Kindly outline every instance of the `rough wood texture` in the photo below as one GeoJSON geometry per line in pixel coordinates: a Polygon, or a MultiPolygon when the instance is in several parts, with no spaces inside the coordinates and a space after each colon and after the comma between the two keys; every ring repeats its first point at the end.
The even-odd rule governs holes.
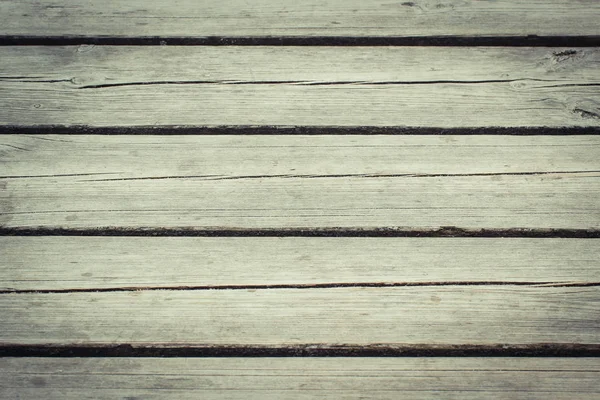
{"type": "Polygon", "coordinates": [[[600,361],[596,358],[567,359],[553,358],[535,359],[469,358],[465,359],[443,358],[333,358],[283,359],[279,358],[187,359],[119,359],[79,358],[71,359],[8,358],[0,360],[0,397],[26,399],[131,399],[298,399],[408,399],[415,400],[440,399],[472,400],[484,398],[522,400],[594,400],[600,395],[600,361]]]}
{"type": "Polygon", "coordinates": [[[527,127],[600,126],[599,108],[600,54],[597,48],[423,48],[257,47],[154,47],[76,46],[72,47],[0,47],[0,123],[4,125],[30,125],[147,126],[170,125],[230,126],[269,125],[290,126],[383,126],[461,128],[478,127],[527,127]]]}
{"type": "MultiPolygon", "coordinates": [[[[342,0],[174,1],[0,0],[0,44],[49,44],[61,46],[0,46],[0,234],[41,234],[291,234],[389,232],[531,233],[554,235],[600,235],[600,135],[600,78],[600,48],[597,26],[600,4],[597,0],[416,1],[342,0]],[[63,46],[82,43],[125,44],[272,44],[278,47],[63,46]],[[576,47],[334,47],[348,45],[572,46],[576,47]],[[302,136],[298,133],[388,133],[384,136],[302,136]],[[196,136],[102,136],[108,133],[178,133],[196,136]],[[501,136],[497,134],[583,134],[590,136],[501,136]],[[445,136],[390,136],[441,132],[445,136]],[[221,132],[235,136],[197,136],[221,132]]],[[[392,358],[353,358],[253,359],[248,356],[369,355],[600,355],[599,239],[204,237],[5,237],[0,237],[0,355],[61,355],[65,359],[0,358],[0,398],[175,398],[292,399],[324,398],[435,399],[596,399],[600,393],[600,359],[392,358]],[[110,359],[104,356],[243,356],[247,358],[110,359]]]]}
{"type": "Polygon", "coordinates": [[[381,238],[214,238],[88,237],[0,237],[0,290],[74,290],[181,287],[216,287],[239,286],[358,284],[447,284],[488,282],[499,284],[580,284],[593,283],[598,280],[599,240],[590,239],[381,238]]]}
{"type": "Polygon", "coordinates": [[[449,226],[471,229],[550,228],[580,229],[600,227],[600,213],[597,200],[600,190],[600,136],[553,137],[535,136],[277,136],[47,136],[5,135],[1,137],[3,170],[0,224],[4,227],[92,228],[112,226],[128,228],[190,227],[200,229],[322,228],[327,227],[358,228],[398,227],[412,229],[427,229],[449,226]]]}
{"type": "Polygon", "coordinates": [[[121,37],[144,36],[336,36],[426,36],[436,35],[481,36],[501,35],[512,36],[539,35],[596,35],[600,5],[594,0],[573,1],[565,0],[513,0],[500,2],[449,0],[418,0],[409,2],[382,0],[357,1],[339,0],[316,1],[266,0],[250,2],[239,0],[225,2],[214,0],[206,1],[180,0],[168,3],[158,0],[115,2],[103,2],[68,0],[0,1],[1,28],[0,34],[38,36],[56,35],[73,36],[117,36],[121,37]]]}
{"type": "Polygon", "coordinates": [[[587,84],[600,82],[600,52],[598,48],[550,47],[326,47],[260,46],[256,47],[230,46],[222,47],[200,46],[10,46],[0,47],[0,80],[24,80],[42,83],[49,80],[57,80],[72,84],[73,88],[157,83],[209,81],[242,84],[276,82],[295,82],[299,84],[332,84],[336,82],[377,83],[398,82],[430,84],[440,81],[473,82],[523,80],[587,84]]]}
{"type": "Polygon", "coordinates": [[[413,345],[475,345],[563,343],[596,344],[600,342],[600,287],[459,286],[348,288],[233,290],[177,290],[55,294],[15,293],[0,295],[3,325],[0,341],[3,345],[61,344],[206,345],[255,345],[282,346],[299,344],[356,345],[362,346],[379,343],[413,345]]]}

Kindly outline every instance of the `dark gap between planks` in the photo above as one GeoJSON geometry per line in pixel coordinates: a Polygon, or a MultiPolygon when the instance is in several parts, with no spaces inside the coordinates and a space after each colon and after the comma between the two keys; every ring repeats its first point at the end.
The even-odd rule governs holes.
{"type": "Polygon", "coordinates": [[[554,127],[485,127],[451,128],[408,126],[267,126],[190,126],[181,125],[141,126],[108,126],[104,127],[79,125],[35,125],[31,126],[13,125],[0,125],[0,135],[17,134],[53,135],[57,134],[68,135],[211,135],[322,135],[464,135],[503,135],[526,136],[547,136],[600,135],[600,126],[580,127],[576,126],[554,127]]]}
{"type": "Polygon", "coordinates": [[[345,46],[477,46],[552,47],[595,47],[600,46],[600,35],[564,36],[540,36],[536,35],[518,36],[403,36],[259,36],[252,37],[204,36],[195,37],[185,36],[171,36],[167,37],[149,36],[128,37],[124,36],[104,36],[100,37],[86,36],[38,36],[16,35],[0,35],[0,46],[30,45],[35,46],[59,46],[92,44],[96,45],[129,46],[133,45],[144,46],[169,45],[186,46],[345,46]]]}
{"type": "Polygon", "coordinates": [[[537,229],[523,228],[501,229],[468,229],[450,226],[433,229],[414,229],[399,227],[373,228],[290,228],[280,229],[208,228],[210,229],[185,227],[161,228],[137,228],[115,227],[80,228],[51,228],[47,227],[23,228],[0,227],[0,236],[108,236],[131,237],[444,237],[448,238],[461,237],[500,238],[506,237],[519,238],[584,238],[595,239],[600,238],[600,229],[537,229]]]}
{"type": "Polygon", "coordinates": [[[474,345],[436,345],[424,344],[408,345],[386,344],[356,345],[311,344],[287,346],[237,345],[180,345],[158,344],[143,346],[124,344],[107,344],[89,345],[56,345],[50,344],[28,345],[0,345],[0,357],[600,357],[600,344],[545,343],[522,345],[516,344],[474,345]]]}

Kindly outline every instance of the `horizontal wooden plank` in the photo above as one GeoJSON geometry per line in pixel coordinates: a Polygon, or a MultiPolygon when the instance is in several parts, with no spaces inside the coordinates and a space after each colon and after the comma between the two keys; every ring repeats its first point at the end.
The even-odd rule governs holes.
{"type": "Polygon", "coordinates": [[[599,111],[600,53],[597,48],[527,48],[309,47],[130,47],[108,46],[38,47],[0,47],[0,124],[26,126],[38,125],[137,126],[179,125],[188,126],[379,126],[460,128],[495,127],[600,127],[599,111]]]}
{"type": "Polygon", "coordinates": [[[87,229],[99,227],[152,228],[179,227],[197,229],[367,228],[398,227],[416,230],[452,226],[468,229],[490,228],[593,229],[600,227],[600,211],[597,200],[600,189],[600,136],[190,136],[47,136],[3,135],[1,159],[3,166],[0,224],[4,227],[38,227],[87,229]]]}
{"type": "Polygon", "coordinates": [[[579,284],[596,282],[600,252],[598,240],[588,239],[416,238],[263,238],[139,237],[0,237],[0,290],[68,290],[136,288],[201,287],[352,284],[407,284],[508,283],[579,284]]]}
{"type": "Polygon", "coordinates": [[[144,359],[120,358],[116,359],[88,358],[53,359],[35,358],[0,358],[0,396],[4,398],[37,399],[179,399],[310,399],[318,398],[349,399],[438,399],[442,393],[444,399],[475,399],[488,398],[540,400],[551,399],[573,400],[596,399],[600,393],[600,361],[596,358],[567,359],[561,358],[285,358],[232,358],[144,359]]]}
{"type": "Polygon", "coordinates": [[[512,36],[541,35],[559,36],[564,35],[594,35],[598,33],[596,24],[600,11],[598,3],[592,0],[574,2],[566,0],[514,0],[499,2],[469,2],[457,0],[436,1],[418,0],[411,2],[329,0],[325,1],[310,0],[299,2],[287,0],[248,2],[237,0],[229,2],[180,0],[167,4],[158,0],[96,3],[71,0],[28,0],[24,1],[1,1],[0,6],[0,34],[38,36],[59,35],[92,37],[97,36],[131,37],[136,36],[200,36],[423,36],[438,35],[479,36],[502,35],[512,36]]]}
{"type": "Polygon", "coordinates": [[[3,345],[58,344],[62,345],[105,344],[210,346],[247,345],[283,346],[300,344],[351,345],[362,346],[372,344],[435,345],[562,344],[566,343],[595,344],[600,343],[600,287],[582,287],[469,286],[438,287],[265,289],[261,290],[174,290],[89,293],[12,293],[0,295],[0,307],[3,323],[0,340],[3,345]]]}
{"type": "Polygon", "coordinates": [[[566,83],[594,83],[599,81],[600,50],[596,48],[560,47],[341,47],[315,46],[305,47],[283,46],[259,46],[255,47],[233,46],[220,47],[202,46],[103,46],[84,45],[80,46],[0,46],[0,80],[23,80],[42,83],[49,80],[65,81],[75,88],[157,83],[210,81],[228,83],[245,83],[292,82],[308,84],[323,84],[339,82],[373,83],[400,82],[412,83],[446,81],[469,82],[505,80],[537,80],[566,83]]]}
{"type": "Polygon", "coordinates": [[[132,126],[182,125],[187,126],[237,126],[260,125],[295,126],[398,126],[409,127],[474,128],[491,126],[512,127],[598,127],[600,123],[597,112],[600,96],[597,87],[584,85],[564,86],[533,82],[519,82],[516,89],[511,83],[467,84],[442,83],[433,85],[332,84],[328,85],[264,84],[249,86],[214,83],[125,86],[102,89],[76,90],[67,83],[33,83],[3,82],[0,88],[0,119],[5,125],[33,126],[43,125],[132,126]]]}

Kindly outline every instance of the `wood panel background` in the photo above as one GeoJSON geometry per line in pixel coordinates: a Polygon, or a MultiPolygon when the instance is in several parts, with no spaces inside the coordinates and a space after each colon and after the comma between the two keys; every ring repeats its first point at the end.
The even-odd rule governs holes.
{"type": "Polygon", "coordinates": [[[600,86],[600,3],[591,0],[513,1],[244,1],[104,2],[61,0],[0,0],[0,398],[27,398],[192,398],[479,399],[595,399],[599,396],[600,317],[599,269],[600,86]]]}

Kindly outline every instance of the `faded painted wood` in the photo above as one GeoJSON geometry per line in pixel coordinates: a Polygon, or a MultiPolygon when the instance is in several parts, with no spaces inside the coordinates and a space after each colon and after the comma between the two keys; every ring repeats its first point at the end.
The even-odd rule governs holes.
{"type": "Polygon", "coordinates": [[[590,284],[598,281],[599,240],[591,239],[419,238],[270,238],[92,237],[0,237],[0,290],[29,291],[57,290],[190,287],[264,286],[275,285],[378,284],[448,284],[471,283],[520,284],[590,284]]]}
{"type": "Polygon", "coordinates": [[[226,126],[270,125],[287,126],[382,126],[459,128],[472,127],[527,127],[600,126],[599,110],[600,58],[598,48],[539,48],[535,49],[451,48],[387,48],[205,47],[144,47],[85,46],[81,47],[0,47],[0,123],[4,125],[22,125],[155,126],[159,125],[226,126]]]}
{"type": "MultiPolygon", "coordinates": [[[[115,346],[218,348],[222,347],[351,346],[395,345],[409,348],[477,346],[563,347],[600,344],[600,287],[597,280],[597,239],[221,238],[1,237],[0,345],[115,346]],[[318,285],[360,284],[364,287],[314,287],[318,285]]],[[[4,228],[133,229],[147,228],[238,229],[398,227],[423,231],[443,226],[477,229],[600,228],[598,136],[564,137],[422,137],[268,137],[52,136],[4,135],[0,137],[0,226],[4,228]]],[[[348,127],[389,126],[401,128],[600,127],[600,52],[594,48],[322,48],[80,47],[0,47],[0,124],[3,129],[47,125],[107,127],[202,126],[256,126],[348,127]]],[[[589,399],[599,397],[598,359],[168,359],[4,359],[0,359],[0,398],[362,398],[434,398],[589,399]]],[[[376,1],[241,2],[139,1],[103,3],[58,1],[0,1],[0,40],[83,42],[100,39],[209,40],[312,38],[335,43],[335,38],[437,36],[454,40],[504,36],[525,41],[526,35],[596,38],[600,5],[597,1],[533,0],[496,2],[426,1],[387,3],[376,1]]]]}
{"type": "Polygon", "coordinates": [[[103,46],[84,45],[80,46],[0,46],[0,80],[24,80],[29,82],[64,81],[74,88],[89,88],[97,86],[144,84],[192,83],[199,81],[210,81],[234,84],[249,84],[287,82],[300,84],[369,83],[383,84],[387,82],[433,84],[440,81],[462,82],[513,81],[542,81],[549,85],[553,83],[587,84],[600,82],[600,52],[598,48],[530,47],[328,47],[258,46],[254,47],[234,46],[215,47],[209,46],[103,46]]]}
{"type": "Polygon", "coordinates": [[[561,358],[359,358],[232,358],[145,359],[123,358],[116,359],[88,358],[55,359],[33,358],[0,358],[0,394],[1,398],[38,399],[167,399],[322,399],[425,399],[477,399],[481,398],[543,400],[593,400],[600,395],[600,361],[596,358],[565,359],[561,358]]]}
{"type": "Polygon", "coordinates": [[[304,136],[52,136],[3,135],[1,139],[3,169],[0,224],[4,227],[96,228],[101,227],[142,228],[244,229],[317,228],[331,227],[354,228],[396,227],[421,230],[452,226],[468,229],[553,228],[578,229],[600,227],[600,211],[597,200],[600,189],[600,137],[596,136],[304,136]]]}
{"type": "Polygon", "coordinates": [[[302,344],[347,345],[367,346],[371,344],[434,345],[563,344],[567,343],[596,344],[600,342],[600,287],[556,287],[507,285],[503,286],[456,286],[342,288],[203,290],[168,290],[90,293],[12,293],[0,295],[3,325],[0,341],[3,345],[59,344],[65,346],[77,344],[112,345],[125,344],[151,346],[170,345],[195,346],[249,345],[282,346],[302,344]]]}
{"type": "Polygon", "coordinates": [[[216,36],[408,36],[455,35],[459,36],[598,35],[597,24],[600,8],[597,1],[541,0],[513,0],[500,2],[448,0],[443,1],[417,0],[409,2],[373,0],[365,1],[331,0],[324,1],[310,0],[300,2],[287,0],[249,2],[239,0],[224,2],[215,0],[205,1],[180,0],[168,3],[157,0],[97,3],[92,1],[60,0],[28,0],[24,1],[1,1],[0,6],[0,34],[9,35],[46,36],[50,35],[91,37],[100,36],[134,37],[139,36],[190,36],[195,37],[216,36]]]}

